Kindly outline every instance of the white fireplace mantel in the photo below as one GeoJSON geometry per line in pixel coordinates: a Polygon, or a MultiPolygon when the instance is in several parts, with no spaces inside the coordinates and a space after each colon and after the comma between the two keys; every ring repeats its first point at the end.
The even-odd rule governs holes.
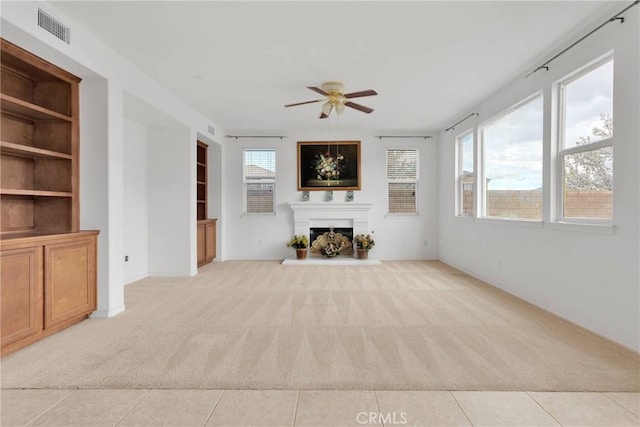
{"type": "Polygon", "coordinates": [[[297,202],[289,204],[294,214],[294,234],[299,235],[309,235],[310,228],[315,227],[344,227],[353,228],[354,235],[370,233],[369,226],[369,213],[373,206],[373,203],[339,202],[297,202]]]}

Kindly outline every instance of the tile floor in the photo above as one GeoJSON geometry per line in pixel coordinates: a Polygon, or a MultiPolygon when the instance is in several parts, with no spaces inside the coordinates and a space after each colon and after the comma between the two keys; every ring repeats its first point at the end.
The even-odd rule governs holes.
{"type": "Polygon", "coordinates": [[[7,389],[0,391],[0,425],[4,427],[13,426],[181,426],[386,426],[640,426],[640,393],[525,392],[423,391],[239,390],[85,390],[7,389]]]}

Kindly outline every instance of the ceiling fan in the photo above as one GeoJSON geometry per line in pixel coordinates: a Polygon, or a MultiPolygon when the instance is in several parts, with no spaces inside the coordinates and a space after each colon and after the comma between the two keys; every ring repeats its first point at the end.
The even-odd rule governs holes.
{"type": "Polygon", "coordinates": [[[338,115],[343,113],[345,106],[355,109],[368,114],[374,111],[373,109],[350,101],[353,98],[377,95],[376,91],[370,89],[351,93],[344,93],[344,83],[337,81],[327,81],[322,84],[321,88],[315,87],[306,87],[309,89],[324,96],[326,98],[309,101],[285,105],[285,107],[290,107],[325,101],[319,118],[322,119],[328,118],[331,111],[335,108],[338,115]]]}

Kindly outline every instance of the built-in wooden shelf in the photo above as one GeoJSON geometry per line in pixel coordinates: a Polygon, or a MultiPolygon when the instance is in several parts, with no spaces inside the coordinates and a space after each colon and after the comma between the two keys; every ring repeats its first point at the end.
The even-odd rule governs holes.
{"type": "Polygon", "coordinates": [[[0,138],[0,267],[2,273],[0,315],[0,355],[5,355],[87,318],[96,308],[97,254],[97,231],[79,231],[79,78],[0,37],[0,126],[2,130],[0,138]]]}
{"type": "Polygon", "coordinates": [[[74,195],[70,192],[64,192],[52,191],[36,190],[14,189],[0,189],[0,195],[23,196],[28,196],[57,197],[61,197],[70,198],[74,195]]]}
{"type": "Polygon", "coordinates": [[[20,116],[28,119],[37,120],[61,120],[69,122],[73,122],[73,118],[46,108],[37,105],[5,94],[0,94],[1,107],[2,111],[8,113],[20,116]]]}
{"type": "Polygon", "coordinates": [[[9,154],[17,156],[32,158],[59,159],[66,159],[70,160],[74,157],[70,154],[62,153],[55,151],[43,149],[25,145],[2,141],[0,141],[0,152],[3,154],[9,154]]]}

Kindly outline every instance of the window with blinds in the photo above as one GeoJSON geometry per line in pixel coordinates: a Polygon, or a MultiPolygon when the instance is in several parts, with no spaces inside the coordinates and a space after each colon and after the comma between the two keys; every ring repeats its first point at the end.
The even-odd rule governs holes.
{"type": "Polygon", "coordinates": [[[418,164],[418,149],[387,149],[387,156],[388,203],[388,212],[391,214],[417,214],[417,209],[418,164]]]}
{"type": "Polygon", "coordinates": [[[257,149],[246,149],[244,153],[244,212],[248,214],[269,214],[274,213],[275,201],[276,163],[275,154],[275,150],[257,149]]]}

